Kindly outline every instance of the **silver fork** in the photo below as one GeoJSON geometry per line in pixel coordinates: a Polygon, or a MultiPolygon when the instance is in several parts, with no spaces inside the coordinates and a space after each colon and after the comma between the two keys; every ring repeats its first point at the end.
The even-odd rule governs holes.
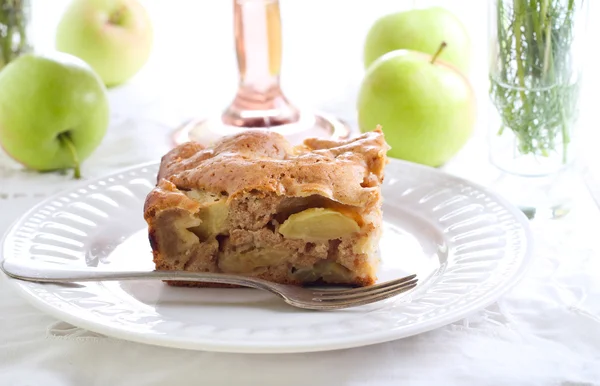
{"type": "Polygon", "coordinates": [[[8,276],[16,279],[34,282],[49,283],[68,283],[106,281],[139,280],[169,280],[229,284],[269,291],[279,296],[287,303],[295,307],[314,310],[328,310],[348,308],[376,302],[401,294],[414,288],[418,284],[415,274],[371,286],[348,289],[312,289],[289,285],[279,284],[260,279],[230,274],[177,271],[111,271],[96,269],[86,269],[60,268],[48,265],[42,271],[39,266],[13,259],[5,259],[0,267],[8,276]]]}

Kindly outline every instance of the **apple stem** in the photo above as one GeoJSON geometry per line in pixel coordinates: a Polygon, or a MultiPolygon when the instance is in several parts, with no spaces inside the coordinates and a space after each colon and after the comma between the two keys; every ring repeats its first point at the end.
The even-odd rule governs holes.
{"type": "Polygon", "coordinates": [[[58,137],[61,142],[66,145],[69,150],[71,154],[72,160],[74,164],[74,179],[80,179],[81,177],[79,157],[78,156],[74,145],[67,131],[66,133],[61,133],[58,137]]]}
{"type": "Polygon", "coordinates": [[[440,46],[436,52],[433,56],[430,63],[433,64],[444,49],[447,45],[448,44],[444,41],[443,41],[440,46]]]}
{"type": "Polygon", "coordinates": [[[108,22],[109,24],[118,25],[122,22],[122,18],[126,9],[124,6],[113,12],[109,17],[108,22]]]}

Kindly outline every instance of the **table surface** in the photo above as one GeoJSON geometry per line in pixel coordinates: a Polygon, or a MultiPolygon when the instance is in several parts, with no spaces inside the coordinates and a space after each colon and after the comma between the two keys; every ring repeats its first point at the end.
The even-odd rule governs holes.
{"type": "MultiPolygon", "coordinates": [[[[247,385],[395,385],[399,383],[421,385],[600,385],[600,247],[596,241],[600,212],[579,174],[571,189],[576,203],[572,214],[558,221],[532,220],[537,256],[528,274],[516,287],[491,306],[460,321],[434,331],[398,341],[361,348],[321,353],[282,355],[245,355],[182,351],[127,342],[101,336],[54,319],[33,308],[9,288],[3,275],[0,282],[0,385],[247,385]]],[[[83,165],[84,178],[92,178],[139,162],[156,161],[170,148],[167,140],[172,128],[190,117],[221,109],[229,101],[236,87],[230,2],[169,0],[146,0],[146,4],[156,26],[156,44],[150,61],[138,75],[125,85],[110,90],[111,120],[109,131],[102,145],[83,165]]],[[[284,49],[283,86],[290,98],[300,104],[329,111],[355,123],[354,99],[362,74],[360,59],[362,40],[371,22],[379,15],[411,6],[412,1],[349,2],[341,0],[306,0],[301,2],[283,1],[284,49]]],[[[479,102],[477,130],[471,140],[444,170],[488,185],[496,172],[486,162],[486,1],[444,1],[464,21],[473,37],[471,79],[479,102]]],[[[29,173],[0,152],[0,234],[23,212],[46,196],[75,184],[67,175],[29,173]]],[[[595,141],[592,94],[599,83],[596,74],[587,70],[582,107],[582,166],[577,170],[596,178],[594,145],[595,141]]],[[[65,0],[39,1],[34,2],[35,44],[41,50],[52,48],[52,32],[65,0]]],[[[597,27],[591,22],[589,36],[597,36],[597,27]]],[[[419,6],[435,4],[431,1],[416,1],[419,6]]],[[[600,13],[592,6],[590,20],[600,13]]],[[[594,52],[586,63],[594,63],[594,52]]]]}

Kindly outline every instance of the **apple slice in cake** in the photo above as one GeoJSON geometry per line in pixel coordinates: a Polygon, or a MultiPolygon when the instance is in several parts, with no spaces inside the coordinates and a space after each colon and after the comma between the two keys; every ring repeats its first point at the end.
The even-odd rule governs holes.
{"type": "MultiPolygon", "coordinates": [[[[275,282],[291,284],[345,284],[362,286],[374,283],[379,261],[377,250],[381,229],[381,186],[388,148],[381,130],[377,129],[352,139],[341,141],[314,139],[305,140],[303,145],[293,147],[279,134],[263,130],[251,130],[224,138],[213,146],[206,148],[196,143],[186,143],[173,149],[162,158],[156,186],[147,197],[144,209],[156,269],[230,273],[256,277],[275,282]]],[[[184,282],[168,282],[174,285],[208,286],[208,284],[184,282]]]]}

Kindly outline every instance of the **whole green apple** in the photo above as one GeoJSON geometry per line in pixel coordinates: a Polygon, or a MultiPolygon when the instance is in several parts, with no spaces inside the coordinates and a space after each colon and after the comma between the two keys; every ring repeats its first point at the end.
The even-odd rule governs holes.
{"type": "Polygon", "coordinates": [[[9,63],[0,73],[0,144],[12,158],[29,168],[40,171],[74,168],[76,179],[80,176],[79,165],[98,147],[106,132],[109,120],[109,104],[105,87],[97,74],[82,60],[64,53],[53,53],[48,55],[34,54],[26,54],[9,63]]]}
{"type": "Polygon", "coordinates": [[[97,72],[108,87],[115,86],[125,82],[138,72],[147,61],[150,55],[153,43],[153,30],[149,16],[143,6],[136,0],[74,0],[65,11],[59,23],[56,34],[56,49],[74,55],[84,60],[97,72]]]}
{"type": "Polygon", "coordinates": [[[381,125],[391,149],[388,154],[392,157],[436,167],[444,164],[457,153],[471,136],[475,121],[475,102],[473,90],[468,80],[461,72],[450,65],[430,55],[408,50],[398,50],[386,54],[375,61],[366,73],[360,88],[357,103],[359,127],[364,132],[381,125]]]}
{"type": "Polygon", "coordinates": [[[372,64],[376,59],[388,52],[400,49],[404,49],[422,52],[433,55],[444,40],[448,45],[439,58],[463,71],[468,71],[471,52],[470,41],[467,30],[458,18],[448,10],[442,7],[432,7],[422,9],[416,9],[389,14],[382,17],[375,21],[371,27],[365,39],[363,57],[365,69],[372,64]]]}

